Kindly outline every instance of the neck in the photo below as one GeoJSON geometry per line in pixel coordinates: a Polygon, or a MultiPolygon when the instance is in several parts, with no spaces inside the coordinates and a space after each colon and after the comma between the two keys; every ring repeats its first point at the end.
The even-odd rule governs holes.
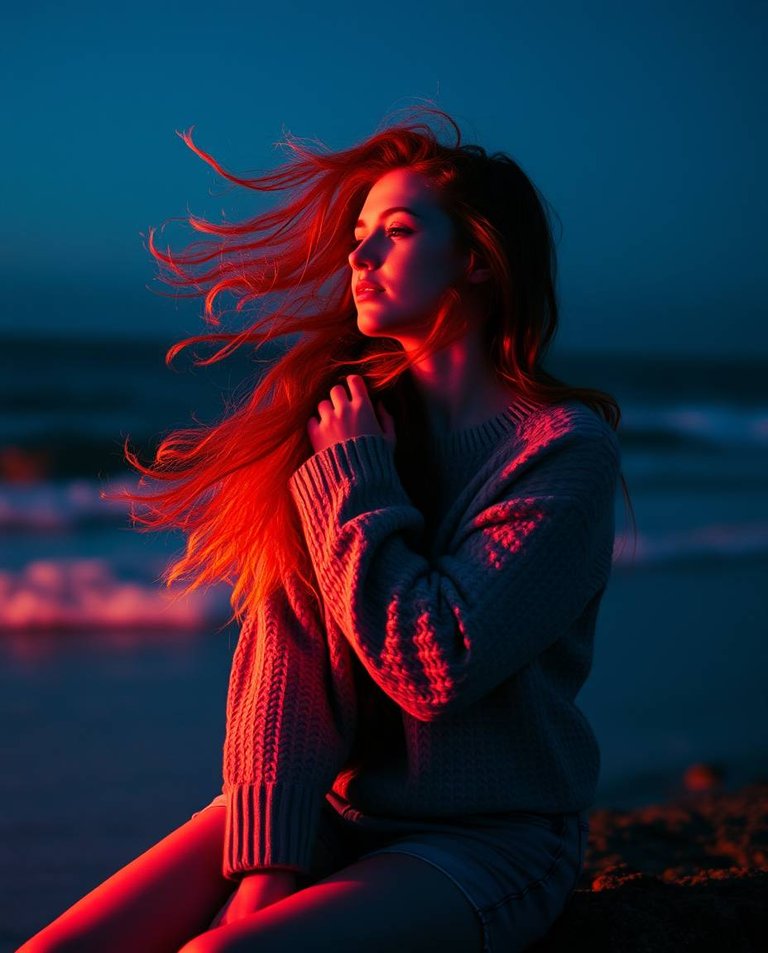
{"type": "Polygon", "coordinates": [[[434,436],[439,436],[480,423],[507,408],[515,399],[515,390],[499,377],[488,364],[478,332],[451,344],[413,366],[411,371],[415,388],[423,402],[428,425],[434,436]]]}

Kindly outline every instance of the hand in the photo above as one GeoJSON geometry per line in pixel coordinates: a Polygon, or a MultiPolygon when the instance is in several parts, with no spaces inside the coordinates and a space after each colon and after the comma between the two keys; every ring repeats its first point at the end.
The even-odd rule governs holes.
{"type": "Polygon", "coordinates": [[[271,904],[275,903],[296,892],[298,888],[297,875],[290,871],[276,870],[255,871],[243,877],[228,900],[211,923],[208,929],[230,924],[251,914],[258,912],[271,904]]]}
{"type": "Polygon", "coordinates": [[[378,434],[384,436],[394,449],[396,438],[393,418],[379,400],[375,411],[368,393],[364,379],[359,375],[353,374],[346,377],[351,397],[342,383],[331,388],[329,400],[324,400],[319,403],[317,410],[319,423],[314,416],[308,422],[307,431],[315,453],[337,442],[367,434],[378,434]]]}

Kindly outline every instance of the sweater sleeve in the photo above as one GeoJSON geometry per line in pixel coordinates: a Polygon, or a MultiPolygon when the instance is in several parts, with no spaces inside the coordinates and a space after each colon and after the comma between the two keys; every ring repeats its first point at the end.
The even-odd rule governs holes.
{"type": "Polygon", "coordinates": [[[227,810],[222,874],[233,881],[256,869],[287,868],[303,873],[309,870],[322,803],[350,748],[355,703],[349,648],[343,642],[331,651],[317,610],[299,591],[280,587],[243,625],[233,658],[227,698],[227,718],[223,758],[224,792],[227,810]]]}
{"type": "Polygon", "coordinates": [[[383,436],[368,434],[338,442],[309,457],[292,475],[289,482],[316,573],[328,609],[371,677],[400,707],[419,720],[430,721],[456,713],[487,694],[565,634],[594,595],[605,586],[610,572],[614,533],[614,494],[619,465],[618,442],[610,429],[597,423],[555,435],[521,451],[497,478],[494,491],[481,509],[476,505],[446,551],[430,560],[416,548],[425,520],[400,483],[392,449],[383,436]]]}

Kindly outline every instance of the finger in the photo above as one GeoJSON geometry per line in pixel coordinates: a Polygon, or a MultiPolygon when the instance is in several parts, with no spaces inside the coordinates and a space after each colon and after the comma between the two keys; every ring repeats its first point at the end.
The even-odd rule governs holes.
{"type": "Polygon", "coordinates": [[[353,400],[357,399],[361,401],[370,400],[365,380],[361,375],[356,374],[352,374],[347,376],[346,380],[353,400]]]}
{"type": "Polygon", "coordinates": [[[330,393],[331,399],[334,405],[338,406],[344,402],[348,402],[350,398],[346,388],[343,384],[337,384],[332,387],[330,393]]]}

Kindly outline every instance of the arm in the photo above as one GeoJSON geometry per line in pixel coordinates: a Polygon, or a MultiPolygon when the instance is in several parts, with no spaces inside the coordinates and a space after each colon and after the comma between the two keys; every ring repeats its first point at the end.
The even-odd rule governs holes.
{"type": "Polygon", "coordinates": [[[429,721],[457,712],[484,696],[564,635],[596,592],[605,585],[610,570],[613,542],[613,508],[620,453],[614,435],[596,418],[523,450],[507,467],[512,476],[500,480],[497,496],[463,525],[451,549],[431,562],[415,548],[425,520],[409,499],[399,479],[390,447],[381,436],[368,434],[338,442],[311,456],[291,477],[289,485],[298,508],[313,564],[329,611],[372,678],[398,705],[420,720],[429,721]]]}
{"type": "Polygon", "coordinates": [[[336,643],[331,649],[316,607],[297,587],[290,586],[277,589],[255,615],[245,620],[232,662],[227,702],[227,724],[224,748],[224,792],[227,804],[223,874],[233,881],[255,871],[303,873],[309,869],[322,802],[350,749],[352,728],[355,722],[355,701],[348,645],[336,643]]]}
{"type": "Polygon", "coordinates": [[[210,924],[208,929],[230,924],[262,909],[291,895],[299,889],[298,875],[294,872],[274,869],[252,872],[244,876],[232,894],[210,924]]]}

